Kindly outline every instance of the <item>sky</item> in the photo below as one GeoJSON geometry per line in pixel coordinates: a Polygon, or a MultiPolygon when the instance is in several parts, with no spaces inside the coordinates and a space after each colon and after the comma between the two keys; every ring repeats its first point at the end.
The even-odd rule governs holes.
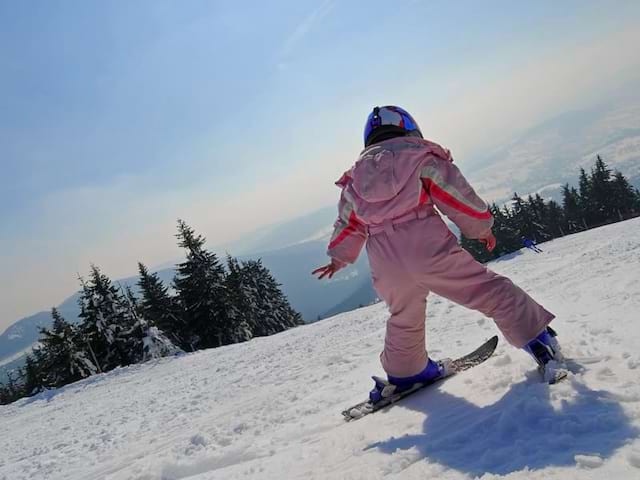
{"type": "Polygon", "coordinates": [[[20,318],[58,304],[78,288],[78,279],[95,262],[112,278],[133,275],[139,260],[152,267],[181,256],[175,240],[176,219],[184,219],[213,245],[227,242],[259,227],[333,204],[338,194],[333,182],[352,164],[361,149],[364,119],[374,105],[399,104],[413,113],[426,137],[450,147],[459,164],[507,141],[522,130],[566,111],[604,101],[627,83],[640,78],[640,61],[635,48],[640,42],[640,2],[542,1],[537,2],[473,1],[292,1],[252,2],[139,0],[135,2],[66,0],[54,1],[0,2],[0,331],[20,318]]]}

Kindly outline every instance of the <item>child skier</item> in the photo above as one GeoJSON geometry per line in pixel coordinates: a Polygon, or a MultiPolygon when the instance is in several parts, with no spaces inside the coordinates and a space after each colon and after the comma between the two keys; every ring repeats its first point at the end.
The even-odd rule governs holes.
{"type": "MultiPolygon", "coordinates": [[[[559,358],[558,345],[547,329],[554,316],[508,279],[489,270],[462,249],[434,207],[455,223],[467,238],[481,240],[491,252],[497,242],[491,231],[493,219],[485,202],[479,198],[455,165],[449,151],[434,143],[424,139],[416,121],[404,110],[395,106],[374,107],[367,120],[364,132],[364,148],[355,164],[336,183],[342,190],[339,206],[339,214],[327,252],[331,259],[330,263],[313,271],[320,278],[331,277],[339,270],[356,261],[362,247],[366,244],[374,287],[389,309],[384,348],[380,357],[389,382],[399,391],[446,374],[446,364],[429,359],[425,346],[426,298],[431,291],[492,318],[509,343],[530,353],[542,368],[551,360],[559,358]]],[[[377,382],[369,397],[374,403],[382,398],[383,384],[377,382]]]]}

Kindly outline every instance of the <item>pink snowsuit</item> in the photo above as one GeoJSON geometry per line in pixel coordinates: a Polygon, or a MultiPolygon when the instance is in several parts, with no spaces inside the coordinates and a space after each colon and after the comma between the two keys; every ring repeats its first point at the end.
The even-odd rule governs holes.
{"type": "Polygon", "coordinates": [[[508,342],[517,347],[522,347],[542,331],[554,316],[508,279],[489,270],[459,246],[458,242],[436,211],[434,206],[456,224],[468,239],[484,238],[491,230],[493,219],[485,202],[479,198],[455,165],[449,151],[430,141],[412,137],[401,137],[384,141],[366,148],[352,168],[346,172],[336,184],[342,188],[338,219],[327,252],[330,257],[344,263],[354,263],[366,242],[374,287],[390,310],[381,362],[387,374],[397,377],[412,376],[424,370],[428,359],[425,343],[426,299],[430,291],[492,318],[508,342]]]}

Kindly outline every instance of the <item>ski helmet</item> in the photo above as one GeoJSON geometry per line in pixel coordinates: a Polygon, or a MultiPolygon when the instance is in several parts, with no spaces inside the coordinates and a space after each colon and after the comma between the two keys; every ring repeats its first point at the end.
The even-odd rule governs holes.
{"type": "Polygon", "coordinates": [[[366,147],[383,140],[397,136],[405,136],[409,135],[423,138],[420,129],[415,121],[408,112],[401,108],[396,106],[389,106],[377,107],[377,105],[369,115],[364,130],[364,143],[366,147]]]}

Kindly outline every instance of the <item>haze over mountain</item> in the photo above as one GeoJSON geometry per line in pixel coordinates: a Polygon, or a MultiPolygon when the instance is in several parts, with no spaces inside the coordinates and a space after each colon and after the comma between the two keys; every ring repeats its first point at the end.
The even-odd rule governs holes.
{"type": "Polygon", "coordinates": [[[580,167],[588,171],[593,165],[596,155],[601,155],[610,168],[621,170],[633,184],[640,185],[640,98],[635,94],[622,97],[607,104],[587,109],[568,112],[528,130],[508,144],[465,164],[464,172],[472,181],[477,191],[486,199],[500,203],[509,200],[515,191],[522,196],[537,192],[544,196],[556,196],[564,183],[576,184],[580,167]]]}

